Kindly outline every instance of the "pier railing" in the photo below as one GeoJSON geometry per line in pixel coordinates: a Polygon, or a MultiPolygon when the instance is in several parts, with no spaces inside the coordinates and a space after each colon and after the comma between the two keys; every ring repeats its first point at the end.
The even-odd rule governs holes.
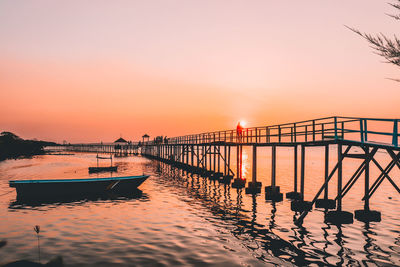
{"type": "MultiPolygon", "coordinates": [[[[169,144],[200,144],[224,142],[225,143],[239,143],[244,145],[278,143],[304,143],[333,140],[339,140],[395,147],[399,148],[399,119],[360,118],[352,117],[329,117],[283,124],[258,127],[243,128],[242,131],[232,130],[226,130],[175,137],[167,139],[169,144]]],[[[152,146],[154,141],[150,141],[145,143],[152,146]]]]}

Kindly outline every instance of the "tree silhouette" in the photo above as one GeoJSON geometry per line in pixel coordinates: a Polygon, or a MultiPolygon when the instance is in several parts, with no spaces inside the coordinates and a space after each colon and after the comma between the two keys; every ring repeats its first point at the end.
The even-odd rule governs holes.
{"type": "MultiPolygon", "coordinates": [[[[393,64],[400,67],[400,41],[395,34],[393,38],[388,37],[381,33],[373,35],[373,34],[364,33],[356,29],[346,26],[351,30],[359,35],[368,41],[377,54],[385,58],[386,62],[393,64]]],[[[394,19],[400,21],[400,4],[400,0],[395,3],[389,3],[399,14],[386,14],[394,19]]],[[[391,79],[399,82],[400,82],[400,79],[391,79]]]]}

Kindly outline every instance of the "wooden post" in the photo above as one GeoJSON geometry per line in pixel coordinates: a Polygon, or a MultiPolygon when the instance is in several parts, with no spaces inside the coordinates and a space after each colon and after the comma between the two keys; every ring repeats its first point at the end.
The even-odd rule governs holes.
{"type": "Polygon", "coordinates": [[[219,174],[220,172],[220,165],[221,151],[221,146],[218,146],[218,159],[217,163],[218,165],[218,169],[217,170],[219,174]]]}
{"type": "Polygon", "coordinates": [[[254,186],[256,186],[256,182],[257,178],[256,179],[257,171],[257,146],[253,145],[253,151],[252,168],[252,181],[254,186]]]}
{"type": "Polygon", "coordinates": [[[224,156],[225,160],[224,169],[224,173],[225,177],[227,174],[227,165],[228,164],[227,160],[228,162],[227,157],[227,147],[228,146],[224,145],[224,156]]]}
{"type": "MultiPolygon", "coordinates": [[[[212,145],[210,145],[209,152],[209,169],[211,172],[212,168],[212,153],[211,155],[212,151],[212,145]]],[[[211,139],[211,136],[210,137],[211,139]]]]}
{"type": "Polygon", "coordinates": [[[398,120],[394,120],[393,128],[393,132],[392,143],[394,147],[397,147],[398,145],[398,120]]]}
{"type": "Polygon", "coordinates": [[[304,192],[305,174],[305,146],[303,143],[301,146],[301,174],[300,189],[301,197],[304,201],[304,192]]]}
{"type": "Polygon", "coordinates": [[[334,117],[334,132],[335,140],[339,139],[338,138],[338,134],[337,123],[337,117],[334,117]]]}
{"type": "MultiPolygon", "coordinates": [[[[216,147],[214,144],[213,149],[213,170],[215,173],[216,169],[216,147]]],[[[214,136],[215,138],[215,135],[214,136]]]]}
{"type": "Polygon", "coordinates": [[[294,192],[297,192],[297,188],[298,180],[297,182],[298,172],[298,148],[296,144],[294,147],[294,192]]]}
{"type": "MultiPolygon", "coordinates": [[[[196,149],[197,161],[197,167],[200,167],[200,160],[199,149],[199,145],[196,145],[196,149]]],[[[197,136],[196,137],[197,139],[197,136]]]]}
{"type": "Polygon", "coordinates": [[[184,155],[185,151],[185,147],[184,145],[180,145],[178,148],[179,151],[177,152],[181,155],[180,156],[178,160],[179,162],[184,164],[185,162],[185,157],[184,155]]]}
{"type": "Polygon", "coordinates": [[[239,157],[240,151],[240,145],[237,145],[237,151],[236,149],[237,153],[237,165],[236,163],[237,167],[236,165],[237,169],[236,167],[237,171],[237,178],[240,178],[240,165],[239,167],[240,163],[240,155],[239,157]]]}
{"type": "MultiPolygon", "coordinates": [[[[325,145],[325,183],[328,179],[329,173],[329,145],[325,145]]],[[[324,190],[324,199],[328,199],[328,183],[324,190]]]]}
{"type": "Polygon", "coordinates": [[[278,141],[280,144],[281,140],[281,127],[279,124],[278,129],[278,141]]]}
{"type": "Polygon", "coordinates": [[[366,143],[368,140],[368,134],[367,123],[367,119],[364,119],[364,132],[365,130],[364,139],[366,143]]]}
{"type": "Polygon", "coordinates": [[[312,123],[313,138],[313,141],[315,141],[315,120],[313,120],[312,123]]]}
{"type": "Polygon", "coordinates": [[[202,157],[203,159],[204,169],[207,170],[207,158],[206,147],[204,144],[203,147],[202,151],[203,157],[202,157]]]}
{"type": "Polygon", "coordinates": [[[242,151],[242,147],[244,146],[240,145],[240,156],[239,154],[240,158],[240,163],[239,161],[240,165],[240,178],[242,179],[243,178],[242,175],[242,154],[243,156],[242,151]]]}
{"type": "MultiPolygon", "coordinates": [[[[364,210],[369,210],[369,162],[371,161],[367,160],[366,159],[365,165],[364,171],[365,173],[365,187],[364,189],[365,193],[364,199],[365,197],[364,204],[364,210]]],[[[365,147],[364,149],[365,153],[365,157],[367,158],[369,155],[369,147],[365,147]]]]}
{"type": "Polygon", "coordinates": [[[186,164],[189,165],[189,145],[186,145],[186,164]]]}
{"type": "Polygon", "coordinates": [[[271,176],[271,186],[274,187],[276,186],[276,146],[274,146],[276,145],[272,146],[272,159],[271,176]]]}
{"type": "Polygon", "coordinates": [[[191,145],[191,165],[193,168],[194,164],[194,147],[195,146],[191,145]]]}
{"type": "Polygon", "coordinates": [[[230,170],[231,156],[231,146],[228,146],[228,153],[227,157],[228,157],[227,163],[228,167],[227,165],[227,171],[228,175],[230,174],[230,170]]]}
{"type": "Polygon", "coordinates": [[[338,144],[338,171],[338,181],[337,186],[338,184],[338,189],[337,210],[340,211],[342,210],[342,155],[342,145],[340,144],[338,144]]]}
{"type": "Polygon", "coordinates": [[[360,137],[361,143],[364,143],[365,138],[364,135],[364,124],[362,119],[360,119],[360,137]]]}

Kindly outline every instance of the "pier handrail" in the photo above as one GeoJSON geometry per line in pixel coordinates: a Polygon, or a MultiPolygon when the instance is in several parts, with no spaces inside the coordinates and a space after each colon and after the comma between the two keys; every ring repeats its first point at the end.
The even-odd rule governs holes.
{"type": "MultiPolygon", "coordinates": [[[[346,117],[338,116],[327,117],[310,120],[305,120],[291,123],[277,124],[267,126],[251,127],[245,128],[238,134],[236,130],[226,130],[200,133],[168,138],[168,144],[201,144],[223,142],[246,144],[275,143],[290,143],[311,142],[331,140],[340,140],[374,144],[377,143],[393,147],[399,147],[399,119],[346,117]],[[390,127],[391,130],[370,130],[369,126],[375,123],[392,123],[391,127],[386,125],[386,128],[390,127]],[[392,137],[390,141],[384,140],[388,135],[392,137]],[[378,138],[371,139],[371,134],[378,138]]],[[[154,141],[149,141],[144,143],[150,145],[154,145],[154,141]]]]}
{"type": "MultiPolygon", "coordinates": [[[[400,126],[399,119],[375,118],[367,118],[336,116],[300,121],[296,122],[244,128],[240,133],[233,129],[192,134],[169,138],[161,144],[184,145],[197,145],[215,143],[223,143],[247,145],[260,144],[284,144],[307,143],[326,141],[342,141],[355,142],[363,144],[378,145],[390,147],[399,148],[400,126]]],[[[161,143],[148,140],[144,142],[132,142],[128,144],[104,143],[78,144],[72,144],[69,146],[82,147],[121,146],[117,149],[128,149],[137,148],[142,145],[157,145],[161,143]]]]}

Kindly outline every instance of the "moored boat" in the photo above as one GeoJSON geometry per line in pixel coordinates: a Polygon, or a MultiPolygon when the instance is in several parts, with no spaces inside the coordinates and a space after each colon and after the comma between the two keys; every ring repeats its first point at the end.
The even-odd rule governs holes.
{"type": "Polygon", "coordinates": [[[16,188],[18,199],[29,198],[53,198],[82,195],[92,195],[103,194],[109,192],[128,192],[133,191],[145,181],[150,176],[146,175],[139,176],[112,177],[102,178],[72,179],[42,180],[9,180],[9,186],[16,188]]]}
{"type": "Polygon", "coordinates": [[[97,166],[95,167],[88,167],[89,173],[109,172],[117,172],[117,170],[118,166],[112,166],[112,155],[109,157],[102,157],[98,155],[96,155],[97,162],[97,166]],[[111,162],[110,166],[99,166],[99,159],[110,159],[111,162]]]}
{"type": "Polygon", "coordinates": [[[106,167],[89,167],[89,173],[107,172],[117,172],[117,166],[110,166],[106,167]]]}

